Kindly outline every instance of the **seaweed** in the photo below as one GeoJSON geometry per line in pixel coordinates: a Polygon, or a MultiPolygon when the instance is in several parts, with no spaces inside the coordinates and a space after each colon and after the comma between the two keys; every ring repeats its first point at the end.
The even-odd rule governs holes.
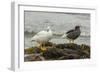
{"type": "Polygon", "coordinates": [[[90,46],[83,44],[79,45],[79,44],[72,43],[58,44],[53,43],[49,42],[48,41],[45,45],[47,50],[46,51],[42,51],[40,48],[36,47],[31,47],[24,50],[24,54],[28,56],[23,57],[25,58],[24,59],[25,62],[30,61],[37,61],[52,60],[62,60],[77,59],[85,59],[90,58],[90,46]]]}

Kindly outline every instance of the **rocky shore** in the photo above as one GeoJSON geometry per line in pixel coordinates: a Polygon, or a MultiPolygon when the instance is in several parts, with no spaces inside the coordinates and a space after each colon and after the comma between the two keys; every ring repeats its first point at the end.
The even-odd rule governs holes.
{"type": "Polygon", "coordinates": [[[62,60],[77,59],[85,59],[90,58],[90,46],[83,44],[79,45],[74,43],[61,44],[57,44],[49,42],[45,44],[47,50],[45,51],[43,51],[39,48],[35,47],[31,47],[24,50],[24,60],[25,62],[32,61],[39,61],[54,60],[62,60]]]}

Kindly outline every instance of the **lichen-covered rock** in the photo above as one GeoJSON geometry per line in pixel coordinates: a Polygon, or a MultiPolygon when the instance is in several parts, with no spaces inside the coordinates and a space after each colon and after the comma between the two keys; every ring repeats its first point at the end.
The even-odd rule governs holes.
{"type": "Polygon", "coordinates": [[[24,49],[24,54],[32,54],[34,52],[34,48],[32,47],[30,48],[24,49]]]}
{"type": "Polygon", "coordinates": [[[32,47],[30,48],[24,49],[24,54],[30,54],[37,53],[41,53],[41,52],[40,48],[36,47],[32,47]]]}

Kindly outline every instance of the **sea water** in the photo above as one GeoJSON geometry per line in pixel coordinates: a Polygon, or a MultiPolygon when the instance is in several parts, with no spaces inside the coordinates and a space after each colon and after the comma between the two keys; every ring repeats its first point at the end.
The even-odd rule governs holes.
{"type": "Polygon", "coordinates": [[[47,26],[50,26],[53,33],[59,34],[60,32],[60,37],[59,35],[57,36],[58,35],[53,35],[52,39],[49,41],[57,44],[63,43],[67,43],[70,41],[67,39],[62,39],[61,36],[62,35],[68,31],[75,28],[76,25],[79,25],[80,26],[81,34],[74,42],[78,44],[83,44],[90,45],[90,24],[91,26],[90,22],[90,18],[91,18],[90,14],[86,13],[57,13],[43,12],[25,11],[24,16],[25,16],[25,20],[24,24],[25,22],[24,33],[24,39],[25,39],[24,41],[25,49],[33,46],[36,46],[37,43],[35,42],[31,42],[31,38],[39,32],[43,30],[46,30],[47,26]]]}
{"type": "MultiPolygon", "coordinates": [[[[75,40],[74,43],[82,45],[81,44],[91,45],[90,44],[90,36],[81,36],[75,40]]],[[[27,35],[29,36],[25,36],[25,41],[24,45],[25,43],[25,48],[27,48],[32,47],[37,45],[37,42],[31,42],[31,37],[32,39],[31,35],[27,35]]],[[[57,36],[53,38],[49,41],[57,44],[60,44],[69,43],[69,40],[68,39],[64,39],[58,36],[57,38],[57,36]]]]}

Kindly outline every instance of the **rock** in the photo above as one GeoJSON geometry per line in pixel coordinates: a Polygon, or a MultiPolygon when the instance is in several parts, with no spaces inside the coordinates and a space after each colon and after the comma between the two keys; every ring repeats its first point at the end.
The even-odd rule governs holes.
{"type": "Polygon", "coordinates": [[[66,44],[58,44],[54,46],[57,48],[63,49],[68,47],[68,45],[66,44]]]}
{"type": "Polygon", "coordinates": [[[41,53],[41,52],[40,48],[35,47],[31,47],[31,48],[24,49],[24,54],[30,54],[37,53],[41,53]]]}
{"type": "Polygon", "coordinates": [[[55,59],[53,60],[62,59],[78,59],[79,57],[79,51],[77,51],[69,49],[65,49],[53,48],[48,48],[48,50],[43,53],[43,55],[45,58],[46,59],[55,59]]]}
{"type": "Polygon", "coordinates": [[[83,44],[79,46],[81,47],[81,52],[80,54],[82,59],[83,58],[90,58],[90,46],[83,44]]]}
{"type": "Polygon", "coordinates": [[[24,60],[25,62],[30,61],[41,61],[45,60],[45,58],[38,54],[39,55],[35,54],[30,54],[26,56],[25,55],[24,60]]]}
{"type": "Polygon", "coordinates": [[[49,42],[45,43],[46,48],[47,47],[51,47],[55,45],[56,45],[56,44],[49,42]]]}
{"type": "Polygon", "coordinates": [[[72,43],[68,43],[67,46],[67,48],[75,50],[80,50],[80,45],[72,43]]]}
{"type": "Polygon", "coordinates": [[[65,44],[57,44],[56,47],[57,48],[63,49],[68,48],[66,49],[70,48],[68,49],[79,50],[80,49],[80,45],[79,45],[72,43],[69,43],[65,44]]]}
{"type": "Polygon", "coordinates": [[[41,60],[41,57],[45,59],[46,60],[60,60],[75,59],[81,59],[90,58],[90,46],[84,44],[80,45],[74,43],[60,44],[56,44],[49,42],[45,44],[45,45],[47,49],[46,51],[42,51],[40,48],[34,47],[29,48],[24,50],[24,53],[27,54],[42,54],[38,56],[34,55],[35,56],[29,56],[25,57],[26,61],[28,59],[34,61],[36,60],[37,61],[41,60]]]}
{"type": "Polygon", "coordinates": [[[67,48],[69,49],[66,48],[64,49],[63,50],[63,51],[68,53],[69,54],[79,54],[79,51],[78,50],[74,50],[67,48]]]}
{"type": "Polygon", "coordinates": [[[64,55],[64,54],[63,50],[55,48],[48,48],[47,51],[43,52],[43,56],[47,59],[56,59],[64,55]]]}
{"type": "Polygon", "coordinates": [[[80,56],[77,54],[68,54],[68,55],[60,57],[59,59],[58,57],[58,60],[62,60],[73,59],[79,59],[80,56]]]}
{"type": "Polygon", "coordinates": [[[24,54],[32,54],[34,52],[34,48],[32,47],[30,48],[24,49],[24,54]]]}

